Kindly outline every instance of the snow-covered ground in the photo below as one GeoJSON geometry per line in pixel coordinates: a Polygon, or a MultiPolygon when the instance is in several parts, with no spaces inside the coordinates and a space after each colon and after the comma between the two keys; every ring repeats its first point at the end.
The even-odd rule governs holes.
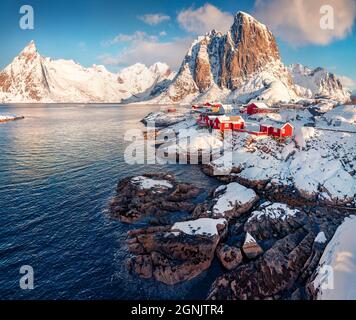
{"type": "Polygon", "coordinates": [[[338,228],[334,236],[327,246],[320,261],[316,277],[313,283],[314,287],[317,291],[317,299],[322,300],[356,300],[356,220],[356,216],[353,216],[346,218],[342,225],[338,228]]]}
{"type": "Polygon", "coordinates": [[[300,127],[294,140],[284,143],[278,142],[268,137],[252,137],[247,134],[235,133],[232,144],[234,145],[232,153],[227,153],[223,157],[212,162],[215,172],[226,171],[227,158],[232,160],[232,168],[238,168],[242,171],[236,175],[250,181],[263,181],[277,184],[294,186],[305,198],[313,198],[329,202],[348,203],[354,201],[356,190],[355,170],[356,166],[356,160],[354,156],[356,152],[355,135],[351,133],[323,131],[312,128],[300,127]]]}
{"type": "Polygon", "coordinates": [[[331,130],[356,132],[356,105],[342,105],[335,108],[324,114],[316,124],[317,128],[327,129],[331,130]]]}
{"type": "Polygon", "coordinates": [[[187,120],[168,127],[164,130],[178,132],[182,128],[188,129],[176,137],[168,150],[173,154],[177,152],[182,155],[188,154],[193,151],[200,150],[207,152],[211,150],[224,150],[224,156],[217,158],[218,154],[214,154],[215,160],[210,163],[216,174],[224,174],[229,171],[231,175],[236,175],[255,184],[261,182],[294,187],[305,198],[340,204],[355,203],[356,183],[355,177],[356,169],[356,155],[355,133],[349,129],[356,131],[355,119],[356,111],[356,106],[339,106],[324,114],[325,119],[340,119],[342,128],[347,127],[348,131],[335,131],[316,128],[321,120],[314,121],[312,114],[306,109],[296,110],[282,110],[277,113],[255,115],[251,116],[243,115],[246,121],[246,127],[257,129],[259,123],[282,123],[288,121],[294,126],[294,137],[281,142],[267,136],[256,136],[241,132],[225,133],[225,138],[217,129],[211,132],[207,129],[197,127],[194,123],[194,118],[187,116],[187,120]]]}

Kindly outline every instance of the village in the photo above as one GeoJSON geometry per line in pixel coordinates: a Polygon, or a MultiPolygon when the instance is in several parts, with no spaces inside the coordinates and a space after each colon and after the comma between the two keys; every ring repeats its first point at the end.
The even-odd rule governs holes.
{"type": "Polygon", "coordinates": [[[199,127],[204,127],[213,130],[218,130],[222,132],[229,130],[231,131],[244,132],[256,136],[268,136],[279,139],[284,139],[291,138],[294,133],[294,126],[288,122],[272,122],[267,119],[262,120],[262,122],[252,121],[247,122],[245,118],[258,114],[260,115],[279,112],[279,108],[273,108],[268,106],[263,102],[257,101],[253,101],[246,105],[238,108],[233,108],[230,106],[224,106],[219,103],[214,104],[207,102],[201,105],[192,105],[192,113],[198,113],[197,123],[199,127]]]}

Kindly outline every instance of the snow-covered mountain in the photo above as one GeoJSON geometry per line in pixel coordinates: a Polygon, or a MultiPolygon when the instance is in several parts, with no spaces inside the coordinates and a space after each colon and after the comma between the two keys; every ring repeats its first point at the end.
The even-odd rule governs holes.
{"type": "Polygon", "coordinates": [[[144,92],[149,95],[155,90],[155,86],[159,87],[161,83],[174,76],[167,65],[162,63],[157,63],[149,68],[141,64],[134,65],[123,70],[118,74],[111,73],[103,66],[94,65],[89,68],[85,68],[71,60],[53,60],[49,58],[43,57],[39,54],[33,41],[0,73],[0,102],[45,102],[49,103],[54,102],[120,102],[133,96],[144,92]]]}
{"type": "Polygon", "coordinates": [[[194,41],[183,61],[177,76],[163,93],[152,101],[162,103],[199,102],[209,100],[218,100],[226,102],[246,102],[253,98],[259,98],[271,103],[282,101],[298,100],[300,98],[327,96],[341,100],[345,100],[347,96],[340,83],[335,76],[325,71],[314,70],[307,75],[311,81],[299,81],[295,74],[281,62],[278,46],[274,37],[267,27],[248,14],[242,12],[238,12],[230,29],[225,35],[214,30],[194,41]],[[293,80],[297,82],[296,86],[293,80]]]}
{"type": "Polygon", "coordinates": [[[299,92],[300,94],[310,98],[329,98],[344,101],[348,100],[350,97],[350,92],[344,89],[339,79],[333,74],[322,68],[317,68],[312,70],[307,67],[300,64],[293,64],[288,67],[289,69],[295,84],[300,87],[301,92],[299,92]]]}
{"type": "Polygon", "coordinates": [[[132,102],[145,101],[145,103],[185,103],[211,101],[220,101],[228,103],[244,103],[254,99],[262,99],[268,103],[283,102],[308,98],[328,98],[343,102],[349,100],[351,93],[344,89],[336,76],[321,68],[312,70],[301,65],[292,65],[287,67],[282,63],[275,38],[267,27],[248,14],[242,12],[238,12],[230,29],[226,34],[213,30],[195,40],[188,51],[177,74],[171,71],[167,64],[157,63],[148,68],[139,63],[124,69],[118,74],[111,73],[103,66],[83,67],[71,60],[54,60],[40,56],[33,41],[0,74],[0,102],[132,102]]]}

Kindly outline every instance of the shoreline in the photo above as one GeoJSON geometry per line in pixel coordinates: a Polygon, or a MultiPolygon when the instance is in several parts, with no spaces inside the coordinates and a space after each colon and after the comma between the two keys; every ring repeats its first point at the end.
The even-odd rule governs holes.
{"type": "MultiPolygon", "coordinates": [[[[220,265],[222,272],[215,280],[206,295],[208,299],[216,300],[235,299],[305,299],[312,300],[317,298],[317,288],[312,286],[319,266],[319,261],[326,247],[345,218],[351,215],[356,209],[351,205],[339,205],[305,197],[296,190],[287,186],[271,184],[271,179],[257,183],[234,175],[222,176],[213,176],[209,170],[209,165],[199,164],[200,170],[206,175],[222,183],[207,198],[195,203],[195,207],[176,223],[191,225],[202,223],[202,218],[212,223],[222,218],[226,219],[226,225],[220,227],[215,235],[199,235],[180,230],[174,230],[174,223],[164,223],[157,221],[153,225],[148,221],[145,226],[129,231],[127,241],[128,249],[134,256],[125,263],[131,274],[145,278],[154,278],[169,285],[189,281],[208,269],[217,261],[220,265]],[[219,201],[219,197],[228,197],[225,190],[233,186],[254,193],[255,197],[251,205],[235,204],[222,214],[216,214],[213,209],[219,201]],[[196,255],[202,255],[200,259],[193,272],[190,265],[196,255]],[[181,250],[194,250],[194,256],[180,254],[181,250]],[[247,237],[253,238],[252,246],[247,247],[247,237]],[[252,222],[257,213],[262,221],[257,220],[252,222]],[[299,256],[289,256],[292,252],[299,252],[299,256]],[[278,261],[280,254],[285,257],[283,261],[278,261]],[[206,248],[205,242],[211,243],[206,248]],[[317,242],[324,237],[323,242],[317,242]]],[[[137,203],[138,199],[152,199],[148,189],[143,197],[140,191],[134,191],[129,197],[133,203],[137,203]]],[[[129,177],[117,183],[119,187],[116,197],[120,197],[120,189],[123,183],[127,186],[134,177],[129,177]]],[[[135,221],[119,220],[135,225],[135,221]]],[[[154,204],[155,211],[161,204],[154,204]]],[[[150,178],[154,177],[154,173],[146,175],[150,178]]],[[[227,198],[222,203],[230,203],[227,198]]],[[[169,210],[164,215],[170,215],[169,210]]],[[[168,124],[163,130],[172,124],[168,124]]]]}

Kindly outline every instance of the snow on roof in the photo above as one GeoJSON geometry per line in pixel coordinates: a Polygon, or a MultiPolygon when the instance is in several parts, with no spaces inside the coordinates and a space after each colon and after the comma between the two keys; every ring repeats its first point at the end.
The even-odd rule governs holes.
{"type": "Polygon", "coordinates": [[[252,102],[248,105],[254,104],[257,108],[264,109],[272,109],[268,107],[265,103],[261,102],[252,102]]]}
{"type": "Polygon", "coordinates": [[[133,184],[140,185],[138,186],[142,189],[149,189],[162,188],[166,188],[168,189],[173,188],[173,185],[166,180],[157,180],[142,176],[139,176],[132,178],[131,181],[133,184]]]}
{"type": "Polygon", "coordinates": [[[221,224],[223,225],[227,223],[226,219],[222,218],[218,219],[208,218],[199,218],[201,219],[179,222],[175,223],[171,228],[171,231],[174,231],[178,230],[186,234],[191,235],[206,235],[211,236],[218,235],[218,233],[217,226],[221,224]]]}
{"type": "Polygon", "coordinates": [[[226,212],[233,209],[237,205],[243,205],[252,201],[256,198],[256,193],[251,189],[245,187],[236,182],[233,182],[223,187],[216,188],[215,194],[225,189],[224,193],[219,196],[217,201],[212,210],[215,213],[225,214],[226,212]]]}
{"type": "Polygon", "coordinates": [[[248,221],[251,221],[255,219],[260,221],[262,217],[267,217],[273,220],[280,220],[285,221],[285,220],[295,216],[295,215],[301,211],[298,210],[289,208],[286,204],[280,203],[274,203],[272,204],[268,203],[261,206],[261,210],[252,212],[252,214],[248,221]]]}
{"type": "Polygon", "coordinates": [[[319,263],[316,276],[313,282],[314,287],[317,291],[317,300],[356,300],[356,232],[356,216],[353,215],[345,219],[343,223],[339,227],[331,240],[326,247],[319,263]]]}
{"type": "Polygon", "coordinates": [[[259,125],[263,126],[272,127],[276,128],[281,129],[288,124],[292,127],[294,128],[294,127],[291,123],[287,122],[283,123],[267,121],[264,122],[259,125]]]}

